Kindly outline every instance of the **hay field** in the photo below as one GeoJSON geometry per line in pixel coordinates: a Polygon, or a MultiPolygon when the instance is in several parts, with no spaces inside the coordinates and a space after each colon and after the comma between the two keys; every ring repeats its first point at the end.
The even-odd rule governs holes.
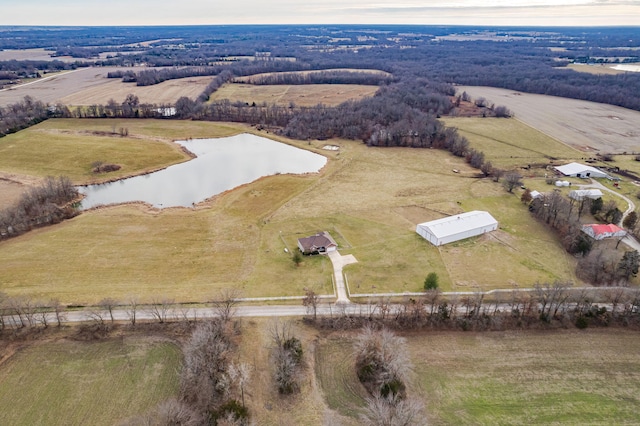
{"type": "MultiPolygon", "coordinates": [[[[25,84],[5,89],[0,91],[0,106],[20,101],[26,96],[51,104],[61,102],[67,105],[78,105],[105,104],[112,98],[118,103],[123,102],[128,93],[135,93],[143,103],[174,103],[180,96],[197,97],[214,77],[193,77],[182,79],[166,81],[157,85],[143,87],[139,87],[132,83],[122,83],[120,79],[107,79],[107,73],[122,69],[117,67],[101,67],[97,68],[89,67],[61,73],[25,84]]],[[[135,68],[132,70],[139,72],[144,68],[135,68]]]]}
{"type": "Polygon", "coordinates": [[[65,340],[50,342],[37,342],[18,352],[0,366],[0,423],[7,425],[63,425],[76,424],[111,425],[130,417],[144,413],[166,398],[176,395],[178,391],[178,379],[177,372],[181,363],[181,350],[173,344],[139,337],[90,343],[65,340]]]}
{"type": "MultiPolygon", "coordinates": [[[[302,295],[305,287],[312,287],[324,294],[332,294],[331,264],[324,256],[305,258],[300,268],[295,266],[284,249],[295,250],[296,239],[326,229],[336,237],[342,254],[353,254],[359,263],[345,267],[351,293],[419,291],[428,272],[438,272],[442,290],[524,286],[558,277],[572,277],[576,259],[569,258],[549,231],[530,217],[516,194],[509,194],[489,179],[476,179],[477,171],[468,167],[464,161],[443,151],[402,148],[370,148],[357,141],[334,140],[340,151],[322,151],[326,141],[282,141],[324,154],[330,159],[322,173],[300,176],[282,175],[269,177],[218,196],[196,208],[156,210],[139,205],[112,207],[86,212],[57,226],[37,230],[0,244],[3,267],[0,271],[1,290],[9,294],[28,294],[38,298],[56,297],[65,303],[94,303],[107,296],[122,300],[134,294],[144,300],[164,297],[186,302],[208,300],[221,288],[237,287],[248,297],[302,295]],[[488,209],[502,225],[495,238],[476,238],[438,250],[415,234],[415,224],[472,209],[488,209]]],[[[219,136],[253,130],[246,126],[211,123],[141,120],[126,120],[131,135],[138,135],[142,144],[153,138],[219,136]]],[[[25,144],[41,130],[79,132],[98,124],[87,120],[52,120],[21,133],[25,144]]],[[[5,163],[0,169],[20,166],[23,172],[33,165],[29,156],[16,157],[15,164],[5,163]]],[[[100,138],[88,152],[118,144],[120,138],[100,138]]],[[[66,156],[70,171],[77,166],[66,156]]]]}
{"type": "Polygon", "coordinates": [[[458,86],[458,93],[465,91],[473,98],[485,97],[490,103],[506,106],[514,112],[517,119],[547,135],[583,152],[585,156],[590,156],[598,152],[610,153],[631,152],[640,152],[640,132],[636,124],[640,121],[640,112],[610,105],[572,99],[518,92],[513,90],[484,87],[458,86]]]}
{"type": "MultiPolygon", "coordinates": [[[[585,331],[565,330],[473,333],[469,332],[417,332],[405,334],[414,369],[407,392],[424,402],[428,424],[443,425],[476,424],[486,425],[507,424],[636,424],[640,371],[640,348],[636,331],[595,329],[585,331]]],[[[338,335],[321,338],[315,351],[315,374],[327,405],[334,410],[356,418],[363,404],[360,385],[353,370],[352,334],[342,333],[338,335]]]]}
{"type": "Polygon", "coordinates": [[[552,160],[561,160],[572,161],[585,155],[583,152],[569,146],[561,144],[555,139],[533,128],[521,121],[516,119],[450,117],[445,117],[441,120],[448,126],[457,128],[461,134],[469,139],[472,147],[485,153],[486,158],[495,166],[506,169],[529,164],[547,164],[552,160]]]}
{"type": "Polygon", "coordinates": [[[335,106],[352,99],[356,100],[374,95],[378,89],[378,86],[339,84],[288,85],[258,85],[235,83],[227,83],[211,95],[210,101],[219,101],[227,99],[232,102],[255,103],[259,105],[264,103],[288,106],[292,103],[298,106],[308,107],[320,104],[331,106],[335,106]]]}
{"type": "Polygon", "coordinates": [[[98,104],[106,105],[112,98],[118,103],[123,102],[128,94],[135,94],[139,99],[140,103],[173,104],[181,97],[185,96],[192,99],[197,98],[211,81],[213,77],[209,76],[203,77],[192,77],[170,80],[155,85],[138,87],[133,83],[124,83],[119,79],[109,79],[86,89],[66,96],[59,100],[64,104],[70,106],[84,106],[98,104]]]}

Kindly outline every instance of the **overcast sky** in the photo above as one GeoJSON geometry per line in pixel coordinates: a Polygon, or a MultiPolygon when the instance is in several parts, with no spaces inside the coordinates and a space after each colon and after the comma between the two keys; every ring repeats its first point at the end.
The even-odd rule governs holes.
{"type": "Polygon", "coordinates": [[[640,25],[640,0],[402,0],[398,1],[352,0],[103,0],[0,0],[0,25],[179,25],[202,24],[425,24],[498,25],[563,25],[580,26],[603,25],[640,25]]]}

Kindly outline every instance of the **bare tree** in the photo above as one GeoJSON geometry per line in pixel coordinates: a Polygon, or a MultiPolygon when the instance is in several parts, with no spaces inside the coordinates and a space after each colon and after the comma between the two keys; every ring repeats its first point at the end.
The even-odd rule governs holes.
{"type": "Polygon", "coordinates": [[[229,375],[232,381],[232,382],[236,383],[240,390],[241,394],[241,400],[243,408],[245,407],[245,398],[244,393],[245,387],[249,380],[251,375],[250,365],[246,363],[241,363],[235,364],[231,363],[229,367],[229,375]]]}
{"type": "Polygon", "coordinates": [[[108,312],[111,322],[112,323],[114,323],[114,319],[113,312],[114,308],[118,305],[118,303],[115,299],[109,298],[103,298],[98,304],[99,307],[108,312]]]}
{"type": "Polygon", "coordinates": [[[147,414],[143,416],[139,416],[128,419],[120,425],[122,426],[199,426],[207,423],[202,415],[188,405],[173,398],[171,398],[162,402],[147,414]]]}
{"type": "Polygon", "coordinates": [[[384,397],[377,395],[367,399],[367,403],[360,418],[364,425],[371,426],[403,426],[426,425],[423,413],[423,406],[420,400],[413,398],[402,399],[395,395],[384,397]]]}
{"type": "Polygon", "coordinates": [[[290,394],[296,391],[299,387],[299,376],[303,353],[301,341],[293,334],[292,324],[289,322],[274,321],[270,327],[270,332],[273,344],[272,354],[273,364],[275,368],[274,377],[278,390],[282,394],[290,394]]]}
{"type": "Polygon", "coordinates": [[[227,373],[230,363],[230,358],[232,354],[232,343],[225,328],[225,323],[219,320],[202,322],[197,325],[184,348],[184,362],[180,377],[181,385],[181,397],[183,401],[195,407],[201,412],[212,411],[226,400],[231,390],[231,383],[227,373]]]}
{"type": "Polygon", "coordinates": [[[63,322],[66,321],[66,316],[65,312],[66,308],[58,299],[53,299],[49,302],[51,309],[54,309],[53,310],[57,324],[58,327],[61,327],[63,322]]]}
{"type": "Polygon", "coordinates": [[[504,174],[503,185],[506,190],[510,193],[518,186],[522,185],[522,176],[518,172],[514,171],[509,171],[504,174]]]}
{"type": "Polygon", "coordinates": [[[173,299],[165,299],[157,300],[159,299],[154,299],[147,309],[148,313],[155,319],[160,323],[165,323],[168,318],[174,303],[173,299]]]}
{"type": "Polygon", "coordinates": [[[354,348],[357,374],[360,380],[374,396],[379,395],[385,396],[394,395],[404,396],[405,382],[411,365],[406,347],[405,339],[397,336],[389,330],[385,329],[378,331],[366,326],[356,338],[354,348]]]}
{"type": "Polygon", "coordinates": [[[310,288],[305,288],[305,296],[303,299],[303,306],[305,306],[308,314],[312,314],[314,322],[316,321],[317,317],[317,310],[319,301],[319,297],[314,290],[310,288]]]}
{"type": "Polygon", "coordinates": [[[138,298],[134,296],[130,296],[128,300],[128,304],[126,309],[126,313],[128,317],[132,327],[136,327],[137,315],[137,311],[139,303],[138,298]]]}
{"type": "Polygon", "coordinates": [[[211,301],[214,310],[223,321],[229,321],[234,315],[236,305],[238,305],[241,294],[240,290],[233,288],[226,288],[221,290],[216,298],[211,301]]]}

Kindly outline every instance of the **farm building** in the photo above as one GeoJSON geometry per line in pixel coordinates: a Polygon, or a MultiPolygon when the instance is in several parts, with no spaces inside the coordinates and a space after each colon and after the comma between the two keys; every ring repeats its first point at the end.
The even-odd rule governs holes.
{"type": "Polygon", "coordinates": [[[586,189],[584,190],[574,190],[570,191],[569,196],[571,198],[578,201],[581,201],[588,198],[594,200],[601,198],[603,194],[600,190],[596,189],[586,189]]]}
{"type": "Polygon", "coordinates": [[[298,239],[298,249],[304,254],[323,254],[337,250],[337,243],[333,239],[328,232],[324,231],[315,235],[308,237],[298,239]]]}
{"type": "Polygon", "coordinates": [[[536,190],[534,190],[530,192],[530,194],[532,199],[535,199],[543,197],[543,194],[536,190]]]}
{"type": "Polygon", "coordinates": [[[566,176],[572,177],[585,178],[593,177],[594,178],[609,178],[609,175],[597,168],[591,166],[585,165],[578,163],[574,162],[566,165],[554,167],[557,171],[566,176]]]}
{"type": "Polygon", "coordinates": [[[487,212],[483,211],[473,211],[419,224],[416,226],[416,232],[433,245],[438,246],[460,240],[479,235],[496,230],[498,226],[498,222],[487,212]]]}
{"type": "Polygon", "coordinates": [[[596,240],[600,240],[608,238],[620,237],[624,237],[627,232],[623,229],[613,224],[588,224],[582,226],[582,231],[596,240]]]}

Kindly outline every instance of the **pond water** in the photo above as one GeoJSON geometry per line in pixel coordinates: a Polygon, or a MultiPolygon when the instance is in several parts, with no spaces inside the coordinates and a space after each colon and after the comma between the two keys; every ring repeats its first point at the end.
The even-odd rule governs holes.
{"type": "Polygon", "coordinates": [[[176,141],[198,157],[150,174],[124,179],[110,183],[78,187],[85,196],[81,204],[82,210],[101,205],[141,201],[152,205],[157,208],[176,207],[189,207],[223,192],[254,181],[264,176],[279,174],[300,174],[318,172],[326,163],[326,157],[301,149],[265,138],[249,134],[241,134],[232,137],[176,141]]]}

